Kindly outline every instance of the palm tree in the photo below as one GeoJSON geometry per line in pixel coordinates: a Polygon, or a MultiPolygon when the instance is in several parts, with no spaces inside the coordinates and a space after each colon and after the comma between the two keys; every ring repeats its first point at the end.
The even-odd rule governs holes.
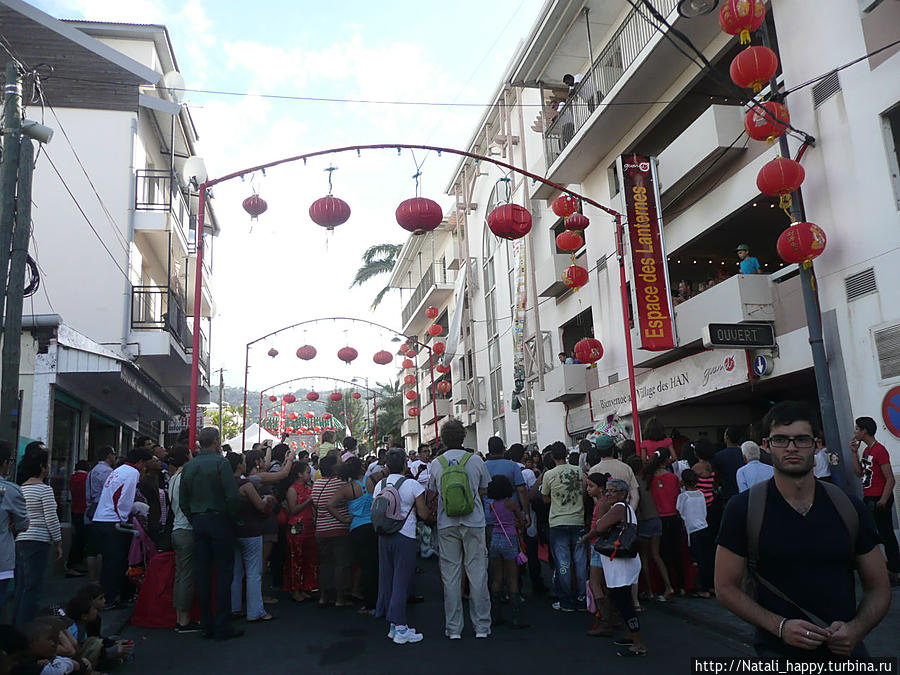
{"type": "MultiPolygon", "coordinates": [[[[361,266],[357,271],[350,288],[363,283],[375,277],[392,271],[402,248],[402,244],[378,244],[370,247],[363,253],[361,266]]],[[[386,285],[375,297],[370,308],[373,310],[379,305],[385,295],[391,288],[386,285]]]]}
{"type": "Polygon", "coordinates": [[[378,383],[376,395],[378,431],[380,435],[388,435],[399,438],[404,409],[403,398],[403,391],[399,379],[391,383],[378,383]]]}

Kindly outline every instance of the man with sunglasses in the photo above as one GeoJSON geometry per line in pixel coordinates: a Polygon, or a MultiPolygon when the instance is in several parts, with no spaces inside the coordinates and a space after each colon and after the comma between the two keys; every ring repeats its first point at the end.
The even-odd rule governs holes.
{"type": "Polygon", "coordinates": [[[803,660],[827,660],[839,657],[867,655],[862,639],[884,618],[890,602],[890,591],[884,557],[878,545],[878,537],[872,517],[861,501],[815,479],[813,473],[819,430],[814,413],[805,403],[788,401],[773,406],[763,420],[764,444],[772,454],[774,477],[732,498],[726,507],[719,535],[715,571],[715,588],[720,603],[736,615],[756,626],[755,648],[760,657],[787,657],[803,660]],[[750,558],[755,559],[756,598],[750,596],[742,589],[742,579],[750,558]],[[861,602],[856,605],[854,567],[859,573],[863,591],[861,602]]]}

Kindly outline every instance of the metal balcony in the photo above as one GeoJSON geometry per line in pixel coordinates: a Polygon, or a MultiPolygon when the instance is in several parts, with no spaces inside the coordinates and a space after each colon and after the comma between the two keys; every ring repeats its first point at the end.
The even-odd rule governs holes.
{"type": "Polygon", "coordinates": [[[411,329],[410,324],[413,319],[421,314],[421,310],[430,305],[440,305],[447,302],[452,295],[457,272],[445,268],[438,264],[433,264],[424,270],[422,277],[402,311],[402,321],[404,333],[417,332],[411,329]]]}

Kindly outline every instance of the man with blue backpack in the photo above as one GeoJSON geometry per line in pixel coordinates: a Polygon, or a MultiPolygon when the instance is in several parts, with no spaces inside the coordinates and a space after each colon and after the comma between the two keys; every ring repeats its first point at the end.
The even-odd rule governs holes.
{"type": "Polygon", "coordinates": [[[423,519],[428,516],[423,487],[415,480],[406,478],[407,460],[402,449],[396,448],[388,451],[385,458],[386,468],[389,474],[375,484],[370,517],[374,530],[379,536],[379,583],[375,617],[386,617],[390,624],[388,636],[396,645],[420,642],[424,636],[408,625],[406,614],[407,596],[416,566],[416,513],[423,519]]]}
{"type": "Polygon", "coordinates": [[[460,639],[464,622],[462,610],[461,581],[463,564],[470,584],[470,614],[477,638],[482,639],[490,635],[491,621],[490,616],[491,606],[487,583],[487,551],[485,541],[485,516],[482,498],[486,493],[491,478],[483,459],[462,448],[465,438],[465,428],[459,420],[450,419],[441,426],[440,434],[442,443],[447,450],[430,464],[429,488],[438,494],[438,515],[437,519],[440,565],[444,593],[445,635],[452,640],[460,639]]]}

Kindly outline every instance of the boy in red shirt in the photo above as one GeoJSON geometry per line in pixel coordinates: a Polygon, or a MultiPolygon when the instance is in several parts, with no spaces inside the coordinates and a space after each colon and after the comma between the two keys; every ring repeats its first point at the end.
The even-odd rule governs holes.
{"type": "Polygon", "coordinates": [[[900,585],[900,550],[894,533],[892,520],[893,502],[893,493],[895,481],[889,455],[885,447],[874,438],[878,426],[872,417],[860,417],[855,420],[855,429],[851,447],[853,451],[854,468],[857,475],[861,478],[864,496],[864,502],[872,513],[886,554],[890,580],[892,586],[900,585]],[[861,443],[865,445],[862,456],[857,455],[861,443]]]}
{"type": "Polygon", "coordinates": [[[85,540],[85,524],[84,520],[86,508],[86,481],[91,464],[85,460],[79,460],[75,466],[75,471],[70,478],[69,485],[71,496],[70,506],[73,536],[66,567],[66,577],[77,577],[84,576],[84,573],[75,568],[84,564],[85,540]]]}

